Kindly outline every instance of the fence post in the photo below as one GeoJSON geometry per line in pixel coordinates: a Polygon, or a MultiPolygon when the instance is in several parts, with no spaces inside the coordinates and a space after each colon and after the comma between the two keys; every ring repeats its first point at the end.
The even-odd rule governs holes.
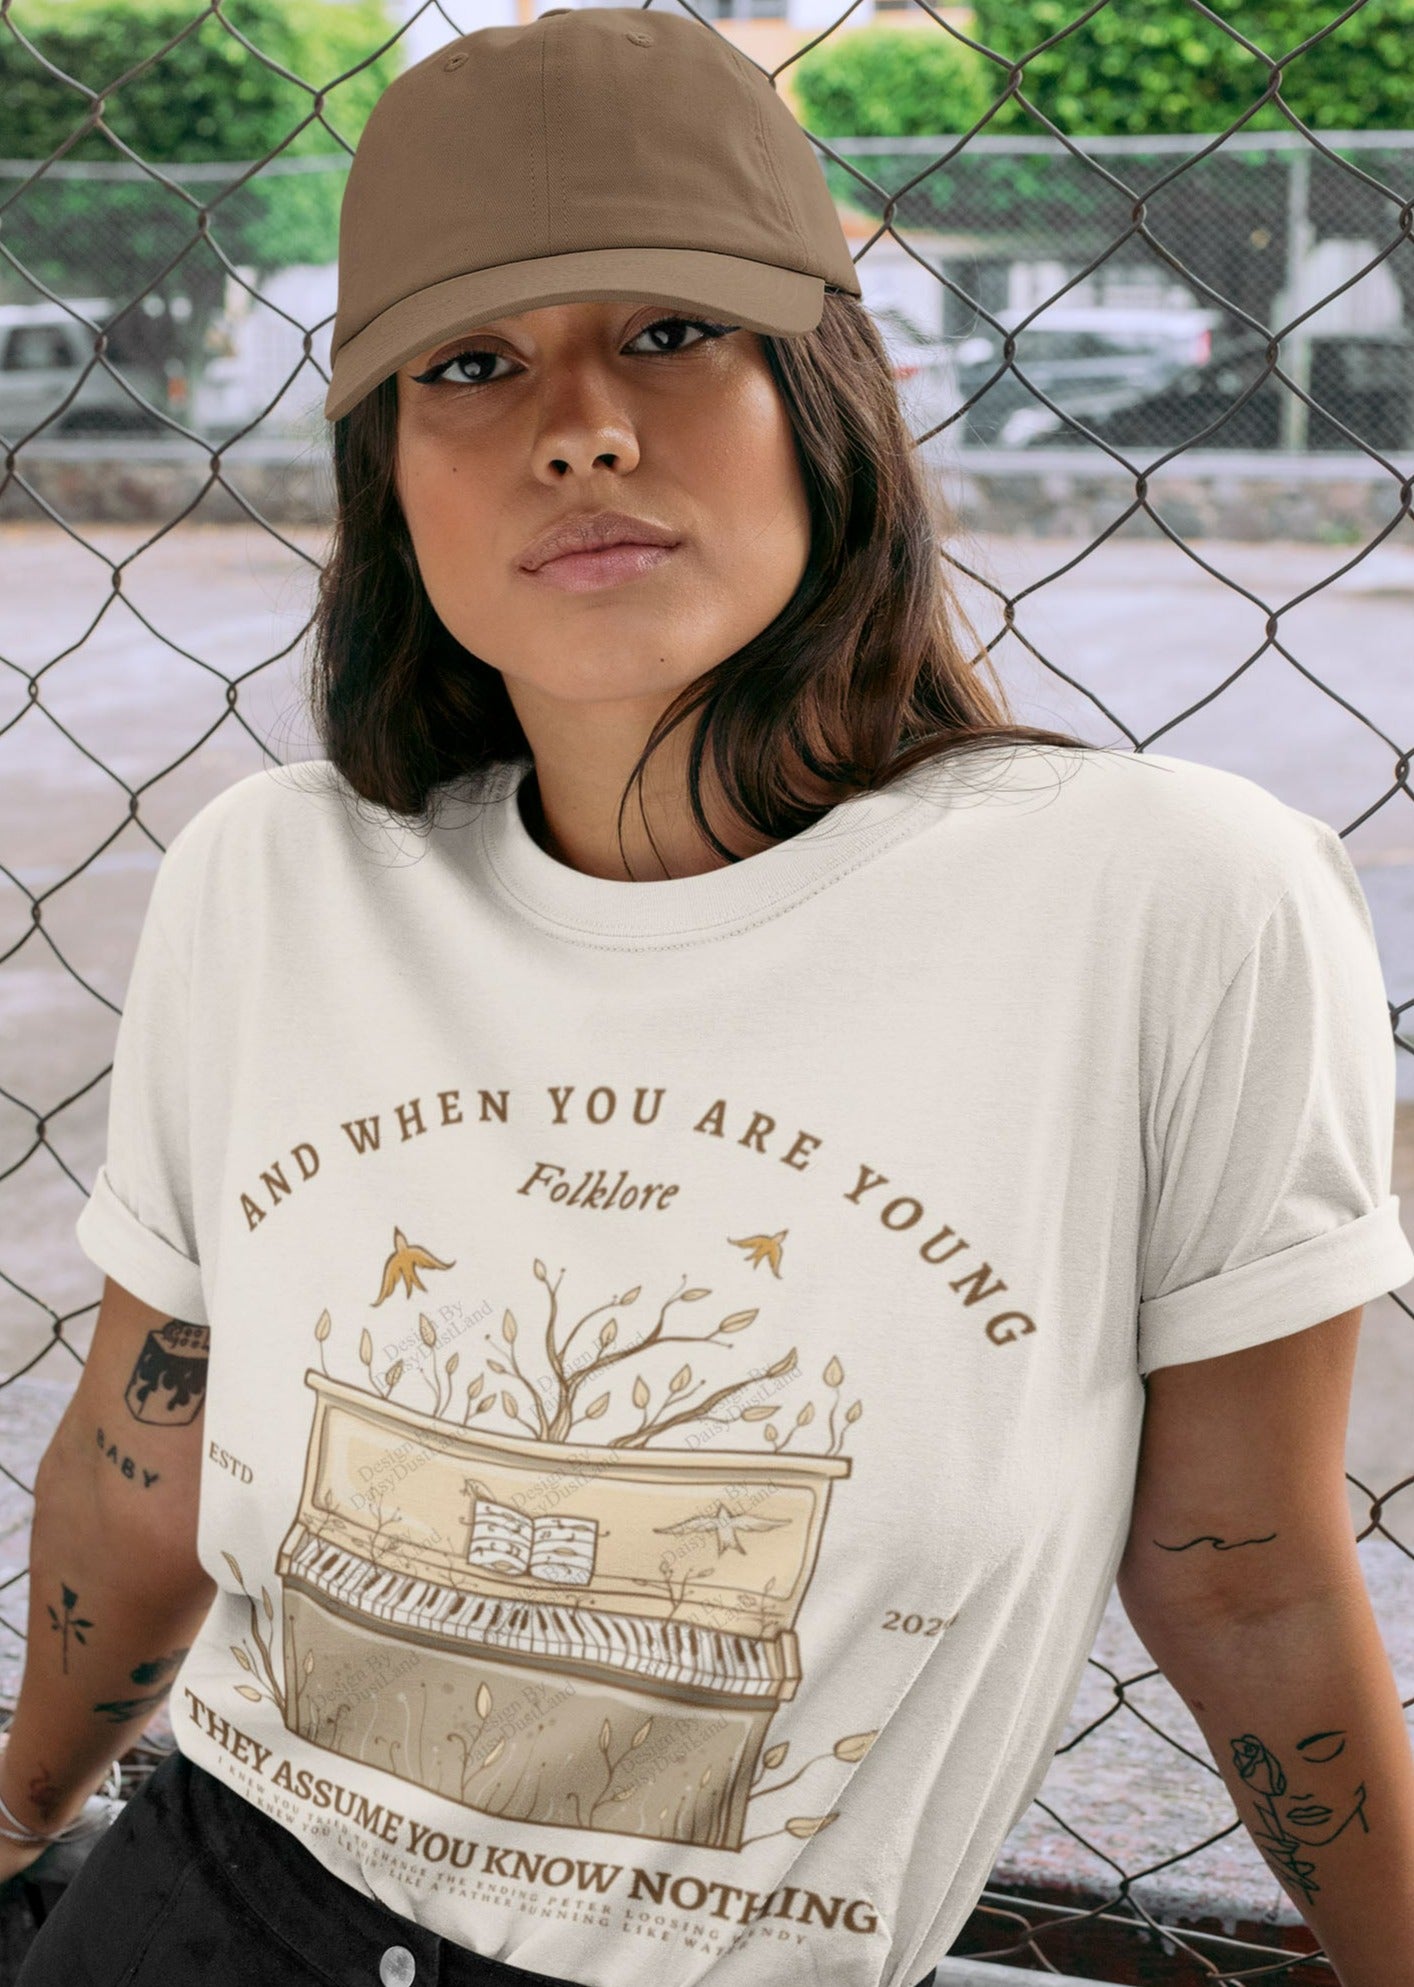
{"type": "MultiPolygon", "coordinates": [[[[1305,280],[1311,228],[1309,216],[1310,171],[1309,147],[1303,142],[1291,149],[1287,189],[1285,299],[1283,308],[1288,319],[1306,308],[1305,280]]],[[[1308,444],[1309,409],[1304,399],[1282,388],[1281,445],[1286,452],[1303,452],[1308,444]]],[[[1307,326],[1301,325],[1284,341],[1278,361],[1291,380],[1305,392],[1309,392],[1311,372],[1311,342],[1307,326]]]]}

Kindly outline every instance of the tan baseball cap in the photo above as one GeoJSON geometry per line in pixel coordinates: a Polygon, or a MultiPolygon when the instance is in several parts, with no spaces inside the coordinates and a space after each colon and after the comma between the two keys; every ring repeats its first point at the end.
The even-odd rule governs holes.
{"type": "Polygon", "coordinates": [[[496,317],[568,301],[657,299],[768,333],[799,335],[820,323],[826,284],[862,296],[848,243],[813,146],[762,69],[722,35],[689,15],[636,7],[554,8],[526,25],[486,27],[455,39],[397,76],[374,105],[352,159],[340,214],[338,292],[325,416],[334,421],[416,354],[496,317]]]}

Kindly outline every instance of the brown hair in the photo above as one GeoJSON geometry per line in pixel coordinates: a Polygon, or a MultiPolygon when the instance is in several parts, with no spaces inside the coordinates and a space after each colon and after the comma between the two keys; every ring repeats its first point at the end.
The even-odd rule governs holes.
{"type": "MultiPolygon", "coordinates": [[[[702,808],[701,767],[708,750],[725,802],[759,835],[782,841],[856,793],[881,788],[928,758],[1006,741],[1107,749],[1069,734],[1016,724],[985,646],[969,654],[960,635],[961,618],[942,570],[928,486],[901,409],[888,355],[873,319],[858,300],[827,285],[822,321],[811,333],[762,340],[794,431],[812,518],[810,557],[796,592],[775,619],[739,649],[685,687],[656,723],[619,800],[620,853],[624,807],[652,752],[677,725],[699,712],[689,751],[689,804],[701,833],[724,860],[739,860],[712,832],[702,808]]],[[[337,505],[333,549],[321,575],[313,628],[310,704],[323,751],[358,795],[415,822],[432,818],[437,787],[498,761],[532,756],[500,672],[460,645],[432,610],[394,484],[398,380],[390,376],[334,423],[333,458],[337,505]]]]}

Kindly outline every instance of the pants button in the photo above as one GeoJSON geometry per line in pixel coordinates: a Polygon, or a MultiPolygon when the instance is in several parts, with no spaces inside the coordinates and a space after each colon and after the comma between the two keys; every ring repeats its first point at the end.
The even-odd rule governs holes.
{"type": "Polygon", "coordinates": [[[403,1945],[394,1945],[385,1950],[379,1964],[379,1977],[382,1987],[410,1987],[415,1978],[416,1966],[413,1954],[403,1945]]]}

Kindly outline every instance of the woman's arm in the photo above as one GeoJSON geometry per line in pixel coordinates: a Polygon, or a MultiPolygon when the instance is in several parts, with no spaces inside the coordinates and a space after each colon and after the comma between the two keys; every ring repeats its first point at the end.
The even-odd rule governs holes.
{"type": "MultiPolygon", "coordinates": [[[[90,1351],[77,1388],[38,1466],[31,1538],[26,1659],[16,1708],[0,1758],[0,1797],[25,1828],[51,1833],[73,1818],[152,1717],[217,1590],[196,1554],[207,1336],[204,1328],[173,1320],[107,1278],[90,1351]]],[[[33,1861],[19,1845],[0,1837],[0,1875],[33,1861]]]]}

